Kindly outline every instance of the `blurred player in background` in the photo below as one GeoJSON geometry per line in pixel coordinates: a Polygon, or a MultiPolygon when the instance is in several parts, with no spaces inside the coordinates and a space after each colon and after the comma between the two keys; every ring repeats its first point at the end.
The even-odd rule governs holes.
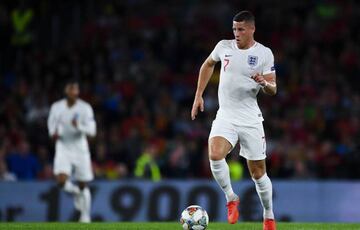
{"type": "Polygon", "coordinates": [[[249,171],[254,182],[264,210],[264,229],[269,230],[276,229],[272,204],[272,184],[266,173],[266,146],[262,114],[257,103],[257,95],[260,90],[269,95],[275,95],[277,90],[273,55],[271,50],[254,40],[255,24],[255,19],[252,13],[248,11],[242,11],[233,17],[233,32],[236,39],[230,40],[223,40],[219,42],[200,68],[197,88],[191,114],[194,120],[199,110],[204,111],[203,93],[212,74],[216,63],[221,60],[221,69],[218,96],[219,100],[219,109],[213,122],[209,138],[209,155],[212,174],[226,195],[228,212],[228,222],[232,224],[237,222],[239,215],[239,198],[233,191],[230,179],[229,170],[225,157],[234,147],[239,140],[240,146],[240,155],[246,158],[249,171]]]}
{"type": "Polygon", "coordinates": [[[92,171],[90,154],[87,136],[94,137],[96,134],[96,124],[94,118],[93,108],[86,102],[78,98],[80,90],[78,82],[74,79],[66,83],[65,90],[66,98],[53,103],[51,107],[48,122],[48,129],[50,137],[56,142],[54,164],[54,172],[58,184],[67,192],[73,195],[75,208],[80,212],[80,222],[90,222],[91,196],[87,183],[93,179],[93,171],[92,171]],[[71,182],[70,177],[72,177],[79,183],[76,185],[71,182]]]}

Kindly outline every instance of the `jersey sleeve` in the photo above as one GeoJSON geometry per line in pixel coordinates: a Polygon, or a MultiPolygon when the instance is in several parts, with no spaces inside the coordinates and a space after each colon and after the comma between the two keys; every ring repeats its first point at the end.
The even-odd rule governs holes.
{"type": "Polygon", "coordinates": [[[273,54],[271,50],[267,48],[265,54],[265,61],[263,69],[263,75],[269,74],[271,73],[275,73],[274,58],[273,54]]]}
{"type": "Polygon", "coordinates": [[[50,110],[47,123],[48,126],[48,130],[49,136],[53,136],[55,134],[57,126],[56,109],[56,108],[55,104],[53,104],[50,109],[50,110]]]}
{"type": "Polygon", "coordinates": [[[80,121],[78,124],[78,129],[82,132],[89,136],[93,136],[92,137],[96,135],[96,124],[92,107],[89,105],[88,105],[84,107],[84,114],[80,120],[80,121]]]}
{"type": "Polygon", "coordinates": [[[210,55],[213,60],[217,62],[221,60],[220,58],[221,54],[220,56],[221,46],[221,41],[219,41],[211,53],[211,55],[210,55]]]}

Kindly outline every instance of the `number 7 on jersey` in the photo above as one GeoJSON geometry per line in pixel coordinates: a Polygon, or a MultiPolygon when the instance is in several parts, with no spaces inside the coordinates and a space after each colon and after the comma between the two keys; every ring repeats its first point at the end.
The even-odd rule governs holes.
{"type": "Polygon", "coordinates": [[[223,70],[224,68],[224,72],[226,72],[226,68],[228,65],[230,60],[228,59],[224,59],[225,64],[224,65],[223,70]]]}

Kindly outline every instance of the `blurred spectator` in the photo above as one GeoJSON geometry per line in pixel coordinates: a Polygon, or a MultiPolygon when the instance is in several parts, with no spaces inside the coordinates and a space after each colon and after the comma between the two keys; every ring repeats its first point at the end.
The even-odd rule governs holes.
{"type": "Polygon", "coordinates": [[[4,157],[5,159],[5,145],[3,142],[0,146],[0,181],[15,181],[17,180],[16,176],[12,173],[8,171],[6,163],[4,157]]]}
{"type": "Polygon", "coordinates": [[[34,14],[33,10],[31,8],[27,8],[25,5],[25,1],[20,1],[20,3],[19,7],[15,9],[11,12],[11,16],[14,32],[14,33],[11,40],[13,45],[17,46],[21,46],[28,45],[32,40],[32,35],[30,31],[29,30],[30,24],[33,18],[34,14]]]}
{"type": "Polygon", "coordinates": [[[190,169],[191,166],[189,157],[191,153],[187,150],[184,141],[177,139],[174,144],[173,142],[170,146],[171,150],[169,150],[169,159],[168,159],[166,167],[169,177],[176,178],[187,177],[189,173],[190,169]]]}
{"type": "Polygon", "coordinates": [[[37,158],[30,152],[30,148],[29,144],[25,141],[21,141],[18,145],[17,149],[13,152],[8,155],[6,159],[10,171],[15,174],[18,179],[23,180],[28,180],[35,179],[41,169],[37,158]]]}
{"type": "Polygon", "coordinates": [[[52,163],[48,152],[48,149],[43,146],[39,146],[37,150],[37,157],[39,165],[39,171],[37,177],[38,179],[43,180],[47,180],[52,179],[53,175],[53,169],[51,163],[52,163]]]}
{"type": "Polygon", "coordinates": [[[160,169],[156,161],[157,157],[159,153],[158,152],[159,150],[155,143],[151,143],[147,145],[144,151],[137,160],[135,169],[134,174],[136,178],[150,179],[155,182],[161,180],[161,174],[160,169]]]}
{"type": "Polygon", "coordinates": [[[119,179],[127,176],[128,172],[128,170],[125,164],[114,161],[107,158],[107,152],[105,144],[98,144],[96,148],[95,157],[93,157],[93,168],[95,173],[95,177],[99,179],[108,179],[110,180],[119,179]]]}
{"type": "Polygon", "coordinates": [[[7,167],[4,161],[0,160],[0,181],[16,181],[17,179],[15,175],[7,170],[7,167]]]}

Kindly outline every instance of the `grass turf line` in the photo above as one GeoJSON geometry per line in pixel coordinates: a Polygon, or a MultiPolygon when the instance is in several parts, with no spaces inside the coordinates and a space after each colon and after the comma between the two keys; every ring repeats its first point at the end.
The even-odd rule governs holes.
{"type": "MultiPolygon", "coordinates": [[[[0,223],[0,229],[3,230],[66,230],[134,230],[173,230],[182,229],[180,223],[170,222],[162,223],[150,222],[139,222],[135,223],[123,222],[116,222],[112,223],[93,223],[89,224],[71,223],[0,223]]],[[[278,230],[336,230],[340,229],[347,230],[360,230],[360,224],[331,223],[277,223],[278,230]]],[[[230,230],[234,229],[258,230],[262,230],[262,223],[248,223],[240,222],[240,223],[233,225],[225,223],[210,223],[207,229],[210,230],[230,230]]]]}

